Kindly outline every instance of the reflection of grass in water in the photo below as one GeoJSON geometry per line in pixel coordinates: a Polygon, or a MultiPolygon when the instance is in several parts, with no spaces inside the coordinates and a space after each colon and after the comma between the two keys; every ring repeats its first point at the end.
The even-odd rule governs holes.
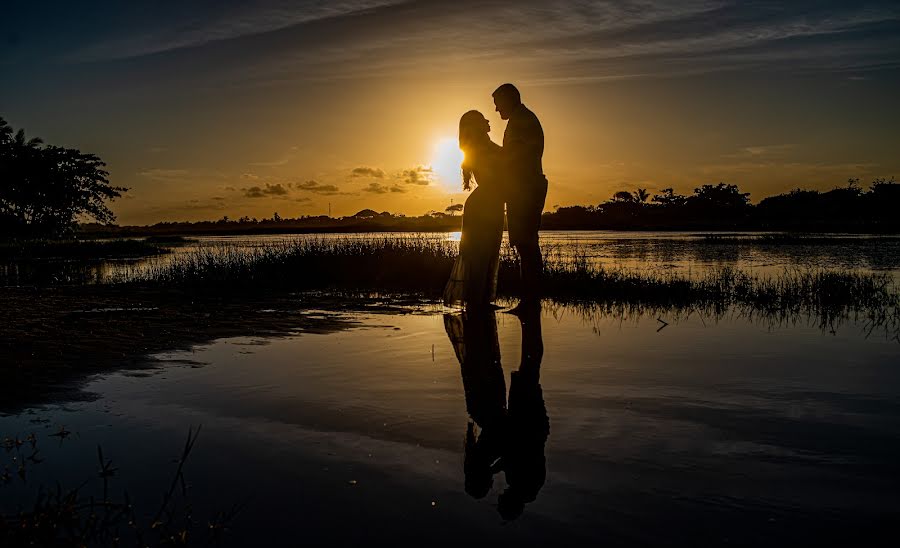
{"type": "Polygon", "coordinates": [[[119,239],[115,240],[35,240],[4,242],[0,242],[0,259],[11,260],[44,259],[62,259],[95,260],[109,258],[141,257],[168,253],[167,249],[159,244],[165,242],[155,242],[146,240],[128,239],[119,239]]]}
{"type": "MultiPolygon", "coordinates": [[[[552,246],[545,249],[544,295],[563,302],[583,302],[615,307],[626,305],[671,310],[705,309],[717,314],[734,307],[747,313],[786,319],[803,315],[816,317],[824,328],[851,317],[871,325],[895,331],[900,324],[900,295],[891,275],[841,271],[786,270],[778,276],[758,276],[725,266],[700,275],[686,277],[669,272],[607,269],[590,258],[584,249],[572,253],[552,246]]],[[[442,289],[456,255],[456,245],[441,238],[423,236],[418,238],[346,239],[316,239],[271,243],[247,249],[225,244],[205,247],[174,257],[169,261],[124,274],[121,281],[153,286],[190,286],[227,291],[261,288],[369,290],[378,291],[414,291],[436,296],[442,289]]],[[[518,294],[518,264],[515,252],[504,245],[501,255],[499,290],[502,295],[518,294]]]]}
{"type": "MultiPolygon", "coordinates": [[[[238,506],[226,513],[219,513],[206,523],[199,523],[187,498],[188,488],[183,469],[199,434],[199,429],[190,430],[169,487],[152,519],[146,520],[139,517],[126,491],[121,499],[110,495],[110,482],[118,471],[111,460],[105,458],[101,447],[96,448],[99,463],[95,482],[102,486],[102,496],[92,496],[84,492],[91,482],[87,480],[71,490],[63,489],[59,483],[52,490],[40,485],[33,505],[10,513],[8,508],[0,506],[0,545],[7,546],[186,546],[216,543],[238,512],[238,506]]],[[[37,438],[33,434],[24,438],[5,438],[2,446],[16,472],[11,476],[8,463],[0,477],[0,488],[13,481],[28,482],[30,469],[42,463],[37,438]]],[[[72,433],[61,427],[55,435],[61,442],[72,433]]]]}

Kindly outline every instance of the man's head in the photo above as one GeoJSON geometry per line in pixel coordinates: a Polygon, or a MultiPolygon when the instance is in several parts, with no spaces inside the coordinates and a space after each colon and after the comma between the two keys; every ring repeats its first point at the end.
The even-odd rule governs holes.
{"type": "Polygon", "coordinates": [[[507,120],[512,112],[521,104],[521,98],[518,90],[512,83],[505,83],[498,87],[492,94],[497,111],[503,120],[507,120]]]}

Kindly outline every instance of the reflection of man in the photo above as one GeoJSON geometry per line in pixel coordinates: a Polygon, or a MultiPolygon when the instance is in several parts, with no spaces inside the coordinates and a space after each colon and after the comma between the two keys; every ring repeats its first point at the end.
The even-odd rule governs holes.
{"type": "Polygon", "coordinates": [[[500,465],[504,470],[508,487],[499,498],[498,509],[504,519],[511,520],[522,514],[525,504],[534,501],[546,478],[545,444],[549,434],[549,420],[540,383],[540,370],[543,352],[539,306],[528,308],[526,313],[518,314],[522,327],[521,362],[518,371],[512,371],[508,399],[507,439],[500,465]]]}
{"type": "Polygon", "coordinates": [[[507,216],[510,243],[515,247],[520,257],[522,292],[521,306],[533,305],[539,301],[540,279],[542,264],[538,236],[548,185],[542,169],[542,157],[544,146],[544,137],[541,125],[535,114],[522,104],[520,94],[516,87],[508,83],[500,86],[493,93],[496,109],[501,118],[508,121],[503,140],[503,150],[508,163],[507,216]]]}

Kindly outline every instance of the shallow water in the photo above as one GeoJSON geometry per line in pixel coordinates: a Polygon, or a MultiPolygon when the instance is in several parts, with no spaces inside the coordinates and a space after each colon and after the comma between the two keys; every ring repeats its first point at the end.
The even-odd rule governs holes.
{"type": "MultiPolygon", "coordinates": [[[[189,425],[203,425],[198,444],[187,465],[191,499],[199,515],[246,501],[227,538],[232,545],[292,545],[355,540],[532,544],[711,544],[762,545],[869,539],[888,528],[900,508],[900,343],[883,336],[865,336],[864,326],[848,323],[829,334],[815,325],[774,326],[727,314],[716,319],[693,314],[665,326],[654,316],[619,317],[567,307],[545,307],[539,321],[500,314],[459,321],[425,305],[397,312],[310,310],[308,316],[345,327],[276,338],[229,338],[184,352],[157,355],[157,369],[114,373],[95,378],[84,389],[94,395],[89,401],[51,405],[0,418],[0,436],[38,435],[43,463],[28,465],[27,483],[16,477],[0,489],[1,500],[28,501],[40,483],[74,486],[97,473],[96,445],[119,467],[112,489],[128,489],[139,507],[152,514],[171,474],[189,425]],[[478,420],[476,446],[464,447],[471,414],[478,420]],[[64,439],[50,436],[62,426],[73,433],[64,439]]],[[[0,452],[0,466],[16,452],[0,452]]]]}

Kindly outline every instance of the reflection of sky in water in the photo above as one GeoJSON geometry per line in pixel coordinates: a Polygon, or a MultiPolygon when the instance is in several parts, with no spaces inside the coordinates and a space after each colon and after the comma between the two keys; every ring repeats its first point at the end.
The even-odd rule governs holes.
{"type": "MultiPolygon", "coordinates": [[[[550,421],[546,483],[520,519],[504,526],[495,505],[506,484],[501,473],[485,498],[476,501],[464,494],[462,448],[468,419],[459,366],[439,312],[401,315],[352,313],[355,327],[327,334],[305,334],[273,339],[234,338],[160,357],[164,366],[151,374],[112,373],[86,386],[97,399],[0,418],[0,435],[51,432],[61,423],[77,434],[62,442],[43,436],[44,463],[34,469],[33,481],[61,478],[73,484],[95,473],[97,442],[121,470],[114,485],[155,502],[189,425],[204,424],[188,473],[198,508],[221,507],[250,494],[252,503],[236,522],[236,543],[252,542],[254,524],[265,522],[268,538],[295,539],[301,526],[303,538],[360,539],[370,535],[417,538],[440,531],[443,540],[505,540],[529,543],[566,539],[670,541],[674,533],[701,540],[714,528],[742,527],[743,542],[760,541],[773,531],[787,532],[838,515],[846,526],[900,509],[896,493],[900,452],[900,344],[874,336],[865,341],[860,325],[846,324],[832,336],[808,325],[772,328],[725,315],[717,321],[695,315],[660,330],[655,317],[587,317],[568,307],[544,311],[542,330],[545,349],[540,379],[550,421]],[[678,522],[678,531],[656,528],[678,522]]],[[[506,385],[519,363],[521,326],[513,316],[497,314],[498,334],[506,385]]],[[[22,493],[16,483],[0,489],[15,493],[22,493]]]]}

